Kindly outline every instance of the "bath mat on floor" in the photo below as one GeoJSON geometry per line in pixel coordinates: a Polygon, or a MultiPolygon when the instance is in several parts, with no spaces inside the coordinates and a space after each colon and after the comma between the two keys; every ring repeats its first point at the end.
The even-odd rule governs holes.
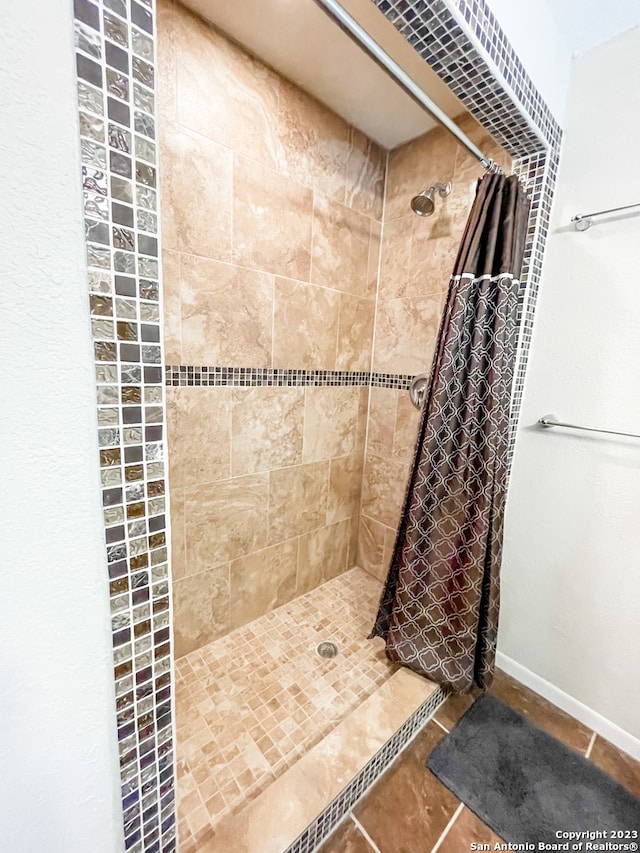
{"type": "Polygon", "coordinates": [[[640,827],[640,802],[605,773],[556,739],[531,724],[521,715],[489,694],[484,694],[469,709],[450,733],[434,749],[426,763],[429,770],[485,823],[508,844],[532,843],[537,851],[539,843],[568,846],[546,848],[572,850],[570,836],[556,834],[575,832],[590,834],[572,837],[585,841],[581,850],[634,850],[638,847],[586,847],[586,841],[595,844],[637,844],[640,827]],[[615,837],[612,832],[622,832],[622,836],[615,837]]]}

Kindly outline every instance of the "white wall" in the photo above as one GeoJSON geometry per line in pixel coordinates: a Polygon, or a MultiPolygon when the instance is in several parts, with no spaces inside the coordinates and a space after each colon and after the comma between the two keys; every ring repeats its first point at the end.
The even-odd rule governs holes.
{"type": "Polygon", "coordinates": [[[0,235],[2,279],[0,445],[2,482],[0,601],[0,850],[16,853],[111,853],[123,849],[110,641],[107,581],[100,508],[94,386],[85,275],[73,54],[72,3],[67,0],[22,0],[4,5],[0,42],[0,235]]]}
{"type": "Polygon", "coordinates": [[[501,652],[635,737],[640,739],[640,441],[532,427],[540,416],[551,412],[569,422],[640,433],[640,215],[599,224],[580,234],[568,224],[572,215],[640,201],[640,113],[637,108],[637,82],[640,77],[640,28],[574,59],[565,135],[549,245],[546,256],[507,509],[500,642],[501,652]]]}
{"type": "Polygon", "coordinates": [[[610,0],[606,3],[601,0],[548,0],[551,4],[553,14],[566,38],[574,54],[586,51],[628,30],[640,22],[640,7],[637,0],[610,0]]]}
{"type": "Polygon", "coordinates": [[[554,14],[555,0],[487,0],[488,4],[521,60],[526,70],[555,118],[563,126],[571,69],[571,50],[568,38],[560,28],[554,14]]]}

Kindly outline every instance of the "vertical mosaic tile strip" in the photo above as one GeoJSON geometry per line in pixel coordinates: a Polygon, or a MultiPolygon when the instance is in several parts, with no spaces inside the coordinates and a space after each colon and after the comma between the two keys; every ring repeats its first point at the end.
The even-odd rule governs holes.
{"type": "Polygon", "coordinates": [[[125,846],[132,853],[168,853],[176,848],[175,823],[169,587],[165,513],[164,412],[158,246],[156,143],[155,139],[153,14],[150,0],[74,0],[74,16],[79,117],[90,308],[96,371],[101,479],[112,620],[116,698],[125,846]]]}
{"type": "Polygon", "coordinates": [[[440,686],[405,722],[356,776],[287,849],[284,853],[311,853],[330,834],[356,803],[375,783],[404,748],[424,726],[448,696],[448,692],[440,686]]]}
{"type": "Polygon", "coordinates": [[[514,159],[514,172],[520,176],[531,195],[532,201],[522,279],[523,284],[519,306],[519,344],[512,398],[509,450],[510,462],[513,456],[544,252],[555,185],[562,132],[489,8],[483,0],[371,0],[466,106],[470,112],[514,159]]]}

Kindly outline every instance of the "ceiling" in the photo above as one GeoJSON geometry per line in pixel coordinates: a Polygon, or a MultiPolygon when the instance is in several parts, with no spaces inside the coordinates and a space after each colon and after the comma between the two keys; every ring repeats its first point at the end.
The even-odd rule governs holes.
{"type": "MultiPolygon", "coordinates": [[[[433,128],[436,123],[407,95],[311,0],[183,0],[184,4],[306,91],[313,95],[385,148],[393,148],[433,128]]],[[[370,0],[342,0],[343,6],[443,111],[453,118],[464,111],[464,107],[370,0]]]]}
{"type": "Polygon", "coordinates": [[[599,0],[547,0],[547,4],[573,54],[580,53],[598,45],[631,28],[640,25],[640,0],[599,0]]]}

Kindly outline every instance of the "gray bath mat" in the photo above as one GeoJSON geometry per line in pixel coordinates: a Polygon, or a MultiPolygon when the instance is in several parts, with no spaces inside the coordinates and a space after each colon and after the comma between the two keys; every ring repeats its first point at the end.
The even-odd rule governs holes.
{"type": "MultiPolygon", "coordinates": [[[[556,834],[573,832],[594,833],[577,836],[585,842],[602,843],[609,841],[625,844],[637,842],[640,829],[640,802],[605,773],[556,739],[531,724],[521,715],[489,694],[484,694],[469,709],[451,732],[434,749],[427,761],[428,769],[505,842],[514,843],[550,844],[566,843],[570,836],[556,834]],[[616,837],[611,834],[615,831],[629,834],[616,837]]],[[[630,847],[590,849],[638,849],[630,847]]],[[[566,849],[572,849],[570,841],[566,849]]]]}

